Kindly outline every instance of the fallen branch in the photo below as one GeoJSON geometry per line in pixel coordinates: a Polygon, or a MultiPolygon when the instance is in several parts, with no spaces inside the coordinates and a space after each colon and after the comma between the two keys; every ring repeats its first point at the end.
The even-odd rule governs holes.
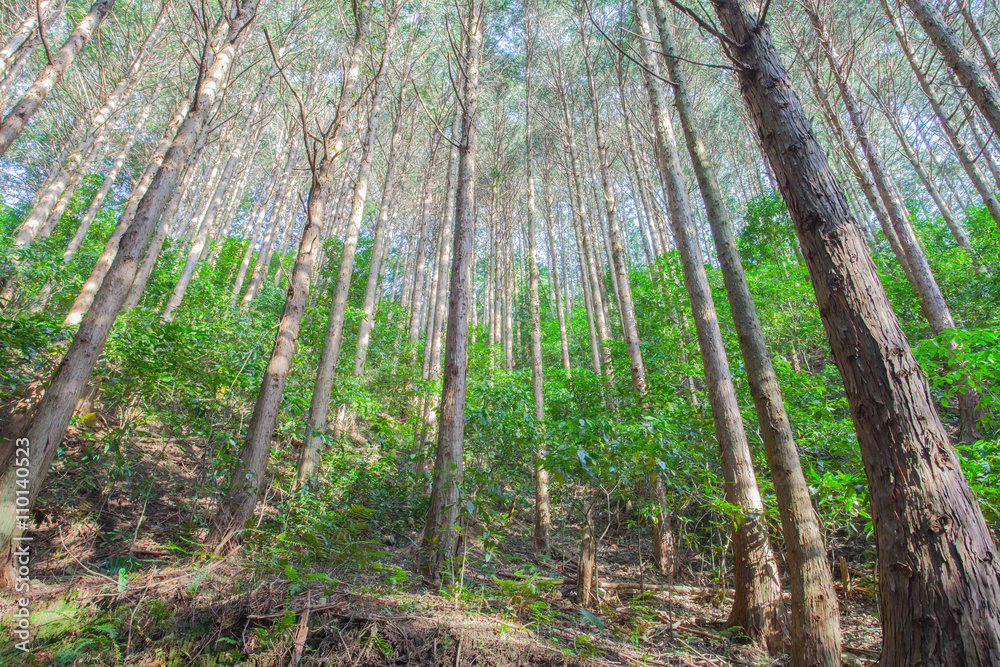
{"type": "Polygon", "coordinates": [[[301,613],[294,643],[294,647],[291,658],[289,663],[289,667],[298,667],[309,631],[308,622],[310,613],[311,599],[311,593],[307,593],[305,609],[301,613]]]}

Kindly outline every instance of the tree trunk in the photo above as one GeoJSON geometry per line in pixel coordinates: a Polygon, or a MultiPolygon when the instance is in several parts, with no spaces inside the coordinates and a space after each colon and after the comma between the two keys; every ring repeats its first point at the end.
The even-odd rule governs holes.
{"type": "MultiPolygon", "coordinates": [[[[256,246],[261,228],[266,218],[270,203],[281,180],[276,170],[271,177],[272,184],[260,204],[260,208],[250,226],[246,249],[245,249],[232,286],[229,305],[230,309],[235,309],[249,266],[250,259],[256,246]]],[[[282,152],[287,154],[291,148],[290,143],[295,137],[291,135],[282,152]]]]}
{"type": "Polygon", "coordinates": [[[831,102],[820,80],[818,73],[793,31],[793,39],[807,71],[814,93],[821,105],[830,130],[835,134],[841,145],[843,154],[860,187],[875,215],[898,264],[911,285],[915,283],[912,268],[884,204],[870,176],[858,160],[853,143],[849,139],[838,112],[831,102]]]}
{"type": "Polygon", "coordinates": [[[892,311],[842,193],[779,58],[767,27],[756,23],[759,9],[739,0],[716,0],[714,7],[732,45],[731,58],[740,64],[739,83],[794,222],[836,364],[841,372],[867,474],[878,556],[879,604],[884,637],[880,665],[988,665],[1000,662],[1000,556],[937,414],[928,384],[892,311]]]}
{"type": "MultiPolygon", "coordinates": [[[[957,4],[965,23],[979,48],[984,62],[993,80],[994,85],[1000,87],[1000,68],[998,68],[998,60],[994,49],[989,39],[984,33],[982,28],[972,11],[971,4],[968,0],[958,0],[957,4]]],[[[988,16],[989,8],[983,7],[988,16]]]]}
{"type": "MultiPolygon", "coordinates": [[[[8,39],[0,50],[0,77],[5,76],[19,51],[27,46],[33,34],[37,33],[38,20],[39,16],[45,17],[48,13],[49,8],[53,4],[53,0],[29,0],[25,11],[25,15],[16,31],[8,39]]],[[[56,5],[56,15],[62,10],[62,3],[56,5]]]]}
{"type": "Polygon", "coordinates": [[[580,181],[577,150],[573,130],[572,120],[565,87],[562,83],[565,78],[560,61],[557,61],[557,87],[561,104],[563,129],[567,141],[570,172],[567,177],[572,179],[571,184],[574,201],[573,208],[577,221],[578,235],[590,287],[594,324],[600,351],[600,363],[595,365],[595,372],[604,374],[605,379],[609,385],[613,383],[613,369],[611,364],[609,343],[610,337],[608,330],[605,309],[600,287],[601,283],[597,269],[595,256],[587,230],[586,211],[580,181]]]}
{"type": "Polygon", "coordinates": [[[887,172],[881,156],[869,136],[862,110],[842,70],[840,61],[825,27],[811,2],[803,5],[810,18],[818,39],[831,66],[831,70],[849,114],[859,144],[866,159],[878,192],[885,205],[910,269],[913,287],[918,293],[921,309],[934,332],[938,333],[945,328],[954,327],[954,322],[922,249],[910,224],[898,187],[887,172]]]}
{"type": "Polygon", "coordinates": [[[582,524],[581,546],[577,566],[577,601],[584,608],[593,608],[598,601],[595,593],[597,569],[596,560],[597,551],[592,516],[592,505],[584,513],[582,524]]]}
{"type": "Polygon", "coordinates": [[[562,292],[565,286],[565,280],[561,282],[555,241],[553,215],[553,204],[551,186],[551,176],[547,160],[543,174],[544,196],[543,203],[545,211],[547,247],[548,255],[550,260],[549,272],[553,282],[553,293],[552,297],[555,302],[556,314],[560,340],[560,349],[562,366],[567,378],[569,378],[571,370],[566,322],[566,310],[562,292]]]}
{"type": "Polygon", "coordinates": [[[48,94],[62,76],[113,6],[115,0],[97,0],[71,33],[59,51],[53,56],[52,60],[41,72],[35,82],[26,92],[18,103],[0,123],[0,156],[3,156],[37,110],[48,94]]]}
{"type": "MultiPolygon", "coordinates": [[[[153,107],[158,98],[154,95],[135,121],[123,147],[90,204],[85,214],[81,220],[74,235],[63,254],[63,263],[69,262],[82,245],[91,225],[94,221],[134,145],[139,133],[143,131],[153,107]]],[[[184,112],[190,105],[190,96],[181,101],[181,107],[175,115],[183,117],[184,112]]]]}
{"type": "MultiPolygon", "coordinates": [[[[167,13],[162,8],[156,23],[140,47],[129,68],[106,99],[103,105],[94,116],[83,138],[70,155],[68,162],[57,177],[51,182],[19,228],[16,240],[17,245],[27,245],[36,239],[40,240],[47,237],[67,207],[74,191],[98,155],[107,136],[108,124],[119,108],[123,96],[131,89],[134,79],[147,60],[151,47],[158,38],[160,28],[167,13]]],[[[157,97],[158,87],[152,96],[152,101],[157,97]]]]}
{"type": "Polygon", "coordinates": [[[476,0],[468,2],[464,28],[465,51],[463,55],[462,126],[456,199],[455,224],[443,382],[437,446],[430,499],[420,549],[420,571],[433,581],[443,576],[446,584],[456,580],[454,557],[459,543],[460,488],[462,484],[467,378],[470,293],[470,260],[475,212],[476,157],[477,129],[475,123],[478,106],[479,67],[483,30],[483,6],[476,0]]]}
{"type": "Polygon", "coordinates": [[[545,452],[545,417],[544,384],[540,321],[539,284],[540,279],[536,253],[536,217],[534,175],[532,167],[533,158],[532,131],[531,67],[538,36],[536,23],[529,15],[529,9],[525,8],[524,18],[525,30],[525,136],[527,200],[527,230],[530,326],[530,359],[532,375],[532,392],[536,433],[536,447],[534,467],[535,497],[534,535],[536,553],[546,556],[550,553],[551,516],[548,485],[548,472],[543,463],[545,452]]]}
{"type": "MultiPolygon", "coordinates": [[[[395,24],[390,24],[387,28],[386,40],[382,63],[376,77],[373,101],[368,117],[368,126],[362,142],[362,155],[356,174],[344,241],[334,288],[309,411],[309,420],[303,440],[297,472],[297,484],[301,486],[312,476],[318,466],[323,435],[326,430],[330,397],[341,347],[348,297],[354,269],[355,257],[364,208],[367,199],[368,183],[372,155],[372,151],[379,122],[385,86],[385,76],[395,24]]],[[[361,49],[357,48],[356,55],[360,63],[361,49]]]]}
{"type": "Polygon", "coordinates": [[[932,42],[963,86],[978,108],[996,136],[1000,137],[1000,94],[983,73],[956,33],[946,22],[940,10],[928,0],[905,0],[906,4],[920,23],[932,42]]]}
{"type": "MultiPolygon", "coordinates": [[[[970,181],[973,185],[996,224],[1000,227],[1000,205],[993,187],[987,183],[986,178],[975,161],[971,151],[951,121],[951,115],[946,112],[926,73],[916,58],[901,24],[886,2],[882,0],[882,6],[893,29],[897,40],[922,90],[927,98],[942,128],[970,181]]],[[[933,150],[928,146],[928,150],[933,150]]]]}
{"type": "MultiPolygon", "coordinates": [[[[190,104],[178,109],[153,152],[152,157],[131,195],[122,214],[91,271],[64,320],[65,325],[80,324],[90,309],[100,289],[120,250],[120,241],[122,236],[134,221],[147,194],[155,182],[156,178],[186,119],[189,115],[190,104]]],[[[204,125],[199,130],[197,144],[204,134],[204,125]]]]}
{"type": "Polygon", "coordinates": [[[674,98],[711,229],[735,325],[777,500],[790,573],[791,593],[791,653],[793,666],[841,667],[839,612],[821,529],[801,466],[796,443],[738,251],[733,224],[724,203],[724,197],[700,135],[693,102],[687,87],[684,72],[668,24],[666,0],[654,0],[657,26],[670,80],[674,82],[674,98]]]}
{"type": "Polygon", "coordinates": [[[216,553],[225,553],[238,543],[248,520],[253,514],[264,479],[271,441],[285,383],[290,371],[303,316],[308,302],[310,283],[320,243],[321,228],[332,185],[332,168],[343,149],[344,117],[356,98],[364,43],[368,33],[369,7],[364,1],[354,4],[355,33],[334,119],[323,137],[309,137],[303,128],[304,140],[312,139],[313,145],[307,145],[308,152],[316,157],[312,163],[312,179],[302,234],[274,344],[240,454],[240,460],[205,541],[214,547],[216,553]],[[322,157],[317,156],[322,147],[322,157]]]}
{"type": "Polygon", "coordinates": [[[958,220],[924,167],[921,163],[914,147],[907,136],[906,131],[899,122],[899,117],[878,92],[872,89],[873,94],[879,104],[885,118],[896,136],[905,155],[924,187],[930,195],[943,219],[951,232],[954,239],[964,250],[971,252],[971,244],[967,232],[958,220]]]}
{"type": "Polygon", "coordinates": [[[616,202],[606,140],[600,120],[600,109],[597,86],[588,48],[589,39],[586,34],[585,18],[582,14],[579,18],[584,57],[597,147],[597,160],[600,170],[610,258],[610,266],[613,272],[612,284],[615,285],[623,336],[630,363],[632,386],[637,395],[637,399],[641,402],[646,392],[645,369],[640,348],[629,275],[616,208],[616,202]]]}
{"type": "Polygon", "coordinates": [[[675,532],[675,515],[669,508],[670,501],[667,495],[667,488],[661,472],[654,468],[650,475],[650,496],[655,508],[653,519],[653,560],[656,568],[662,575],[672,578],[679,574],[680,563],[675,532]]]}
{"type": "MultiPolygon", "coordinates": [[[[777,565],[769,543],[764,511],[717,317],[692,216],[666,100],[655,78],[647,73],[645,78],[655,123],[658,162],[664,189],[668,197],[674,240],[681,259],[685,284],[691,303],[721,457],[727,502],[742,509],[743,517],[733,523],[733,538],[735,594],[728,625],[741,627],[748,637],[775,653],[784,650],[784,623],[777,565]]],[[[658,68],[647,40],[639,39],[647,68],[655,74],[658,68]]],[[[634,0],[642,36],[650,34],[644,11],[634,0]]]]}
{"type": "Polygon", "coordinates": [[[243,152],[253,133],[254,141],[250,145],[256,144],[256,136],[253,132],[256,119],[271,83],[278,73],[277,66],[272,66],[263,79],[256,95],[250,106],[242,129],[229,157],[214,193],[210,199],[205,213],[202,218],[197,232],[188,252],[183,268],[161,315],[165,321],[171,321],[175,310],[181,303],[199,262],[204,253],[208,239],[227,191],[230,186],[234,173],[243,156],[243,152]]]}
{"type": "MultiPolygon", "coordinates": [[[[444,281],[445,276],[451,275],[447,270],[450,265],[449,240],[452,239],[458,183],[459,155],[458,147],[453,143],[450,148],[448,178],[442,227],[438,246],[437,263],[441,276],[441,280],[434,304],[434,326],[425,344],[427,351],[427,379],[435,383],[441,376],[441,358],[442,336],[449,300],[449,291],[444,281]]],[[[437,422],[438,396],[432,396],[427,399],[424,415],[424,441],[427,440],[437,422]]],[[[460,138],[462,129],[461,105],[456,103],[450,138],[456,144],[460,138]]],[[[474,281],[470,278],[470,299],[474,307],[475,295],[474,281]]],[[[474,254],[469,264],[471,272],[475,264],[474,254]]],[[[419,448],[421,457],[425,449],[421,442],[419,448]]]]}
{"type": "Polygon", "coordinates": [[[170,229],[170,224],[176,214],[182,199],[188,190],[192,179],[197,171],[197,167],[209,129],[206,125],[178,182],[175,194],[164,209],[152,240],[147,248],[134,278],[123,308],[128,310],[137,306],[145,289],[147,283],[156,264],[161,250],[170,229]]]}
{"type": "MultiPolygon", "coordinates": [[[[281,232],[280,228],[288,198],[289,183],[292,169],[294,165],[298,154],[299,144],[295,142],[289,151],[278,192],[272,205],[264,239],[262,240],[256,263],[248,285],[241,299],[241,308],[246,309],[252,302],[256,296],[261,284],[268,274],[272,252],[276,238],[281,232]]],[[[317,226],[323,221],[317,221],[317,226]]]]}

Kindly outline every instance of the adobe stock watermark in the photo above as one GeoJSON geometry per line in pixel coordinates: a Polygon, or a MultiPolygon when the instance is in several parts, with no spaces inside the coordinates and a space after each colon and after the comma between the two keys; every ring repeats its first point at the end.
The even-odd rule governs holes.
{"type": "Polygon", "coordinates": [[[30,542],[34,539],[22,533],[30,528],[30,444],[28,439],[20,438],[15,441],[15,459],[14,463],[16,478],[15,522],[18,534],[13,539],[13,557],[16,570],[15,592],[18,596],[13,614],[13,635],[19,640],[14,647],[23,652],[28,652],[31,637],[29,621],[30,615],[30,542]]]}

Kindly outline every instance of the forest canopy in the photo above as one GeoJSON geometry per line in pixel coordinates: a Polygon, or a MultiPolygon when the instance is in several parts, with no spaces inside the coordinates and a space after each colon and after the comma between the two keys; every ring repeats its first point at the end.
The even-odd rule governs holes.
{"type": "Polygon", "coordinates": [[[221,0],[209,3],[113,0],[12,0],[0,6],[0,628],[4,664],[187,665],[432,664],[912,666],[1000,664],[1000,204],[1000,12],[994,0],[630,0],[422,0],[221,0]]]}

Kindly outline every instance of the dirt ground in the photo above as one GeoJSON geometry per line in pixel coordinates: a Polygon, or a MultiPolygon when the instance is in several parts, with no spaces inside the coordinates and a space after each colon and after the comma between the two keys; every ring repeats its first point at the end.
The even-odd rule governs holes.
{"type": "MultiPolygon", "coordinates": [[[[538,563],[532,551],[530,515],[512,512],[494,561],[470,530],[460,589],[441,590],[415,574],[415,530],[393,549],[373,539],[370,546],[377,559],[302,567],[263,560],[250,546],[221,559],[176,545],[196,543],[195,515],[205,516],[214,500],[186,493],[205,484],[205,457],[196,438],[159,438],[153,423],[130,448],[133,464],[129,480],[106,481],[80,454],[85,431],[73,431],[38,504],[31,569],[32,652],[25,654],[12,647],[13,599],[0,599],[0,664],[177,667],[184,665],[346,665],[436,665],[452,667],[467,665],[784,665],[787,656],[768,656],[725,627],[728,601],[703,553],[685,554],[684,576],[675,582],[653,575],[648,567],[651,546],[635,529],[608,530],[599,546],[599,582],[654,585],[658,591],[603,590],[598,608],[584,612],[574,599],[575,551],[572,538],[557,544],[558,559],[538,563]]],[[[840,599],[845,666],[873,665],[878,656],[880,637],[876,600],[863,586],[840,599]]]]}

